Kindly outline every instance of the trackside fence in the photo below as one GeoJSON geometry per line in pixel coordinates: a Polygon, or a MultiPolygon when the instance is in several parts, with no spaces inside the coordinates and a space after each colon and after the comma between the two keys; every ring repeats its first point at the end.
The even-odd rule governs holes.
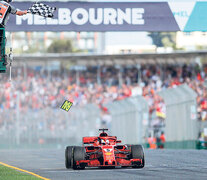
{"type": "Polygon", "coordinates": [[[169,143],[166,143],[166,147],[173,148],[195,148],[196,143],[195,142],[195,141],[198,137],[198,130],[199,130],[197,118],[197,106],[196,99],[197,95],[188,85],[184,84],[179,86],[175,88],[171,88],[160,92],[159,95],[163,98],[166,105],[166,114],[165,127],[166,141],[169,143]]]}
{"type": "Polygon", "coordinates": [[[121,139],[123,143],[130,144],[144,143],[144,138],[145,132],[147,128],[148,116],[149,108],[148,110],[148,105],[145,99],[141,96],[136,96],[138,97],[133,97],[122,100],[107,104],[106,106],[108,109],[110,113],[112,119],[111,124],[111,134],[117,135],[116,136],[120,139],[121,139]]]}
{"type": "Polygon", "coordinates": [[[98,129],[98,118],[100,114],[100,111],[98,107],[92,104],[88,104],[87,106],[79,107],[75,106],[71,108],[69,112],[64,111],[60,109],[47,108],[40,110],[29,110],[22,112],[19,110],[4,110],[1,114],[1,119],[7,119],[3,123],[0,128],[0,147],[6,146],[29,147],[38,145],[38,147],[47,146],[47,144],[52,144],[56,146],[60,146],[61,144],[74,145],[81,144],[83,136],[90,136],[97,135],[98,129]]]}

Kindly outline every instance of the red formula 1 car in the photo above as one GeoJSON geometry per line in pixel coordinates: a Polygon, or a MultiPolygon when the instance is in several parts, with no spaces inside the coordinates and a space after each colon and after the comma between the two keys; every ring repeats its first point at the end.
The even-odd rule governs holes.
{"type": "Polygon", "coordinates": [[[66,150],[65,151],[65,164],[66,168],[80,169],[84,169],[86,167],[114,167],[119,166],[124,167],[143,168],[145,164],[144,153],[143,147],[140,145],[117,145],[117,143],[122,143],[119,139],[118,141],[116,136],[108,136],[108,135],[105,131],[109,129],[100,129],[98,130],[102,131],[98,137],[83,137],[83,144],[86,146],[67,146],[66,150]]]}

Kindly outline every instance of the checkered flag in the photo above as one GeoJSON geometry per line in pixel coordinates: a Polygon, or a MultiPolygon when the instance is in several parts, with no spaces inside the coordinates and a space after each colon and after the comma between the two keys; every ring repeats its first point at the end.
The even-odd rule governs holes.
{"type": "Polygon", "coordinates": [[[48,17],[52,18],[53,16],[53,14],[56,9],[56,7],[51,7],[45,4],[37,2],[38,3],[34,3],[27,11],[29,13],[36,14],[44,17],[48,17]]]}

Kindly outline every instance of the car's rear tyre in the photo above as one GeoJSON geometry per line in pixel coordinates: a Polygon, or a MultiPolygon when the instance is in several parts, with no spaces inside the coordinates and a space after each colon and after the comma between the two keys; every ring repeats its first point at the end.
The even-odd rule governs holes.
{"type": "Polygon", "coordinates": [[[131,153],[132,159],[140,159],[142,160],[142,164],[140,165],[136,164],[131,167],[136,168],[143,168],[145,165],[144,150],[143,146],[141,145],[132,145],[131,148],[131,153]]]}
{"type": "Polygon", "coordinates": [[[72,162],[73,150],[74,146],[67,146],[65,150],[65,167],[68,169],[72,167],[72,162]]]}
{"type": "Polygon", "coordinates": [[[86,155],[85,150],[85,148],[83,147],[76,146],[78,147],[74,147],[73,152],[73,169],[76,169],[74,170],[79,169],[85,169],[85,165],[81,164],[82,165],[77,165],[76,162],[81,160],[85,160],[85,153],[86,155]]]}

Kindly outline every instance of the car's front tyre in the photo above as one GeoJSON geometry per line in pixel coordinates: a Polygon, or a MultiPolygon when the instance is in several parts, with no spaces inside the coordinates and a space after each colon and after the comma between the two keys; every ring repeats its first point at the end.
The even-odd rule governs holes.
{"type": "Polygon", "coordinates": [[[68,169],[72,167],[72,162],[73,150],[74,146],[67,146],[65,150],[65,167],[68,169]]]}

